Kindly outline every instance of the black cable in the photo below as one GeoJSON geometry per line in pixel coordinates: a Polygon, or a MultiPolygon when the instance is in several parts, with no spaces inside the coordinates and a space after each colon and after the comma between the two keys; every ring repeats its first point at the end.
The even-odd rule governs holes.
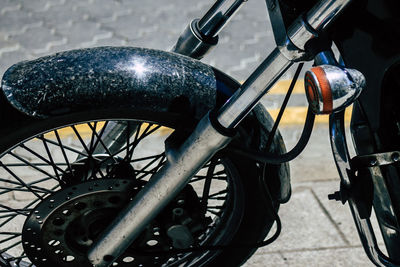
{"type": "MultiPolygon", "coordinates": [[[[308,142],[311,135],[315,119],[315,115],[311,111],[310,107],[308,107],[307,115],[302,134],[297,144],[289,152],[282,154],[276,154],[265,152],[260,151],[243,147],[238,147],[230,146],[225,149],[226,152],[230,152],[247,157],[254,160],[264,163],[275,164],[279,164],[290,161],[298,156],[304,149],[308,142]]],[[[296,82],[299,76],[301,70],[303,66],[303,63],[300,63],[293,78],[278,115],[273,126],[269,135],[265,150],[269,152],[271,146],[280,122],[294,88],[296,82]]]]}
{"type": "Polygon", "coordinates": [[[293,91],[298,78],[303,67],[304,63],[300,63],[296,70],[295,74],[292,80],[287,93],[281,106],[280,110],[273,126],[269,135],[266,146],[266,151],[270,151],[270,148],[272,144],[277,130],[282,117],[285,110],[289,101],[291,95],[293,91]]]}
{"type": "Polygon", "coordinates": [[[306,120],[301,136],[297,144],[289,152],[282,154],[277,154],[262,152],[255,150],[242,147],[235,147],[231,146],[224,150],[228,153],[233,153],[244,156],[257,161],[264,163],[275,164],[279,164],[290,161],[298,156],[303,150],[307,144],[310,138],[312,132],[315,116],[309,107],[308,109],[306,120]]]}

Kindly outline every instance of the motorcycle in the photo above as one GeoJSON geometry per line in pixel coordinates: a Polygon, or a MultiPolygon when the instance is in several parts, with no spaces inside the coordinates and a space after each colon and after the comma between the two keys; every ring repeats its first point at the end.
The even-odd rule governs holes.
{"type": "Polygon", "coordinates": [[[131,47],[102,47],[68,51],[13,65],[4,74],[1,86],[0,118],[5,126],[0,130],[0,266],[240,266],[260,247],[268,245],[278,238],[281,228],[278,212],[280,205],[289,201],[291,192],[288,162],[298,156],[307,144],[316,115],[329,114],[331,148],[341,180],[339,190],[328,197],[349,204],[362,244],[370,260],[378,266],[400,266],[399,215],[399,171],[400,151],[398,142],[400,111],[397,105],[399,56],[397,1],[312,0],[307,2],[295,0],[266,0],[277,46],[242,85],[219,70],[199,61],[217,44],[219,33],[244,4],[246,0],[218,0],[201,19],[194,19],[180,36],[171,52],[131,47]],[[309,107],[303,132],[296,146],[287,152],[278,127],[294,86],[305,61],[314,61],[314,66],[305,73],[305,86],[309,107]],[[275,122],[259,101],[293,64],[299,65],[275,122]],[[353,103],[351,131],[357,156],[350,158],[345,134],[344,111],[353,103]],[[377,244],[376,233],[370,223],[372,207],[376,215],[387,253],[383,253],[377,244]],[[340,59],[331,51],[333,41],[340,52],[340,59]],[[267,237],[274,224],[276,231],[267,237]]]}

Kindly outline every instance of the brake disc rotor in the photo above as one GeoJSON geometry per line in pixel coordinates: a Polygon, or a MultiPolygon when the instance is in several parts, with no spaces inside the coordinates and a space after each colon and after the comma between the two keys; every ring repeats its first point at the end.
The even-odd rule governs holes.
{"type": "Polygon", "coordinates": [[[27,255],[36,266],[91,266],[87,259],[86,255],[87,251],[101,231],[109,224],[118,212],[141,188],[134,180],[112,179],[104,179],[97,181],[90,181],[61,190],[40,202],[34,209],[24,224],[22,237],[23,247],[27,255]]]}

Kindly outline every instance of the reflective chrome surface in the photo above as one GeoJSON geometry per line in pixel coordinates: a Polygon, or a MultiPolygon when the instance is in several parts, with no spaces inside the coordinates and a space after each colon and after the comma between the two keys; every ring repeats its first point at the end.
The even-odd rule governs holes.
{"type": "Polygon", "coordinates": [[[234,128],[252,109],[257,103],[268,91],[279,78],[292,64],[289,60],[280,53],[279,49],[276,48],[261,64],[246,81],[242,86],[228,101],[219,111],[218,121],[226,128],[234,128]]]}
{"type": "Polygon", "coordinates": [[[199,59],[203,58],[218,42],[218,33],[226,26],[229,21],[241,7],[246,0],[218,0],[201,19],[196,19],[191,22],[180,36],[177,42],[172,49],[171,51],[194,58],[199,59]]]}
{"type": "Polygon", "coordinates": [[[150,180],[134,199],[130,203],[126,209],[120,213],[110,226],[105,230],[95,244],[93,245],[88,254],[89,260],[96,266],[110,266],[113,262],[104,260],[104,256],[109,255],[114,258],[121,254],[142,231],[147,224],[153,219],[186,184],[190,179],[212,156],[217,151],[228,143],[230,138],[222,135],[214,129],[206,116],[201,121],[192,135],[175,151],[169,151],[166,164],[150,180]]]}
{"type": "Polygon", "coordinates": [[[305,74],[306,79],[305,80],[308,97],[312,108],[315,114],[322,114],[326,113],[326,102],[329,101],[330,103],[328,112],[330,113],[342,110],[354,102],[361,93],[366,84],[364,75],[360,72],[354,69],[347,69],[332,65],[321,65],[321,66],[314,67],[322,69],[325,78],[328,82],[330,91],[329,99],[323,99],[327,96],[324,93],[323,84],[321,84],[321,78],[316,75],[313,68],[305,74]],[[310,97],[308,89],[310,85],[313,88],[314,96],[310,97]]]}
{"type": "Polygon", "coordinates": [[[204,57],[218,42],[218,37],[210,38],[201,38],[198,28],[198,20],[193,20],[187,27],[181,35],[171,51],[177,53],[188,56],[193,58],[200,59],[204,57]]]}
{"type": "Polygon", "coordinates": [[[370,167],[369,169],[371,173],[374,186],[374,198],[373,200],[374,208],[379,224],[381,232],[387,248],[388,253],[391,257],[395,259],[399,257],[400,250],[399,243],[400,245],[400,240],[398,220],[392,204],[392,199],[389,192],[388,187],[390,184],[385,179],[382,172],[380,166],[370,167]]]}
{"type": "Polygon", "coordinates": [[[298,18],[296,22],[288,29],[288,34],[289,38],[298,48],[303,49],[306,42],[310,39],[315,36],[316,32],[322,30],[337,17],[337,16],[352,0],[322,0],[315,6],[303,17],[298,18]],[[304,20],[309,24],[314,31],[304,25],[304,20]]]}
{"type": "MultiPolygon", "coordinates": [[[[297,60],[303,56],[302,52],[292,46],[292,42],[286,42],[284,47],[277,47],[261,64],[244,83],[240,90],[237,91],[219,111],[218,121],[225,127],[230,128],[235,127],[251,110],[255,106],[262,96],[266,94],[273,85],[279,78],[291,65],[293,61],[297,60]]],[[[311,24],[316,30],[320,30],[327,26],[351,0],[337,0],[333,1],[323,0],[308,13],[306,17],[312,19],[311,24]],[[316,18],[325,18],[322,24],[315,24],[322,19],[316,18]]],[[[300,48],[303,48],[306,42],[314,36],[309,32],[301,19],[297,19],[290,28],[289,35],[289,39],[300,48]]]]}
{"type": "MultiPolygon", "coordinates": [[[[344,111],[330,115],[330,138],[332,150],[341,181],[344,186],[349,189],[351,188],[351,182],[350,175],[351,171],[350,164],[350,158],[345,137],[344,116],[344,111]]],[[[373,263],[378,266],[391,266],[389,267],[399,266],[399,264],[392,261],[381,252],[378,246],[374,232],[369,219],[362,219],[354,199],[350,194],[348,201],[361,241],[364,247],[365,252],[373,263]]]]}
{"type": "Polygon", "coordinates": [[[207,36],[214,37],[218,35],[218,34],[240,8],[248,0],[218,0],[210,9],[200,20],[198,24],[200,30],[203,34],[207,36]]]}

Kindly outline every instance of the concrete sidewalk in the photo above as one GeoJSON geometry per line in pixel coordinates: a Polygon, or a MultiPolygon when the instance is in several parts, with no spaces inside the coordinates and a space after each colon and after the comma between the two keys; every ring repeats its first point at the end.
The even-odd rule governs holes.
{"type": "MultiPolygon", "coordinates": [[[[151,0],[145,1],[119,0],[0,0],[0,76],[12,64],[22,60],[32,59],[64,50],[107,45],[118,46],[141,46],[166,50],[170,49],[181,32],[191,19],[201,16],[213,2],[209,0],[198,1],[190,0],[151,0]]],[[[293,192],[291,202],[281,206],[280,214],[283,225],[282,235],[274,244],[258,250],[245,266],[372,266],[361,248],[348,206],[327,201],[327,194],[339,189],[339,180],[330,151],[327,124],[318,124],[306,151],[291,164],[293,192]]],[[[228,73],[238,80],[243,81],[271,50],[275,45],[263,0],[251,0],[245,5],[225,31],[221,33],[219,46],[206,57],[204,61],[228,73]]],[[[293,125],[289,123],[281,129],[289,148],[295,144],[301,132],[302,125],[293,125]]],[[[283,96],[279,94],[263,100],[268,108],[275,109],[279,106],[283,96]]],[[[303,94],[299,93],[294,96],[290,106],[305,107],[306,100],[303,94]]]]}

